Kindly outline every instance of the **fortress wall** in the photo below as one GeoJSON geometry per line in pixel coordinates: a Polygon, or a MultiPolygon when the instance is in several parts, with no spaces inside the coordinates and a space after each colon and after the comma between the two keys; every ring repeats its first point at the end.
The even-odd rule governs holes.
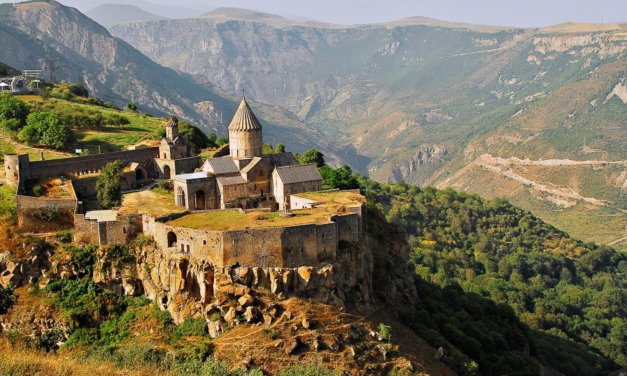
{"type": "Polygon", "coordinates": [[[150,167],[152,160],[158,156],[158,147],[152,147],[141,149],[106,153],[81,157],[66,158],[62,159],[41,161],[30,161],[29,168],[28,179],[35,179],[58,176],[77,171],[94,170],[102,169],[108,163],[117,160],[121,160],[127,163],[137,162],[148,171],[153,171],[150,167]]]}
{"type": "Polygon", "coordinates": [[[222,252],[223,234],[220,232],[197,230],[178,227],[173,227],[161,222],[156,221],[146,215],[143,219],[143,232],[152,236],[160,249],[169,251],[173,253],[189,255],[193,258],[201,260],[206,260],[210,262],[214,265],[222,265],[222,252]],[[169,247],[168,242],[168,233],[173,232],[176,236],[176,243],[175,247],[169,247]]]}
{"type": "Polygon", "coordinates": [[[314,224],[301,226],[284,228],[281,235],[281,239],[283,255],[283,267],[294,267],[304,265],[318,265],[318,247],[317,226],[314,224]]]}
{"type": "MultiPolygon", "coordinates": [[[[71,182],[74,188],[74,190],[78,198],[93,197],[97,194],[96,188],[96,184],[99,176],[94,176],[92,177],[88,177],[76,179],[72,179],[71,182]]],[[[124,179],[122,182],[122,191],[125,191],[133,189],[136,187],[136,176],[134,171],[130,171],[123,174],[124,179]]]]}
{"type": "Polygon", "coordinates": [[[125,216],[118,216],[118,221],[99,223],[100,227],[104,229],[105,239],[100,239],[101,244],[126,244],[134,239],[140,233],[142,228],[141,223],[141,215],[129,215],[125,216]]]}
{"type": "Polygon", "coordinates": [[[280,267],[284,263],[283,259],[282,238],[283,228],[264,228],[257,229],[230,231],[224,232],[223,241],[223,261],[216,265],[220,267],[227,267],[238,264],[240,265],[265,267],[274,266],[280,267]]]}
{"type": "Polygon", "coordinates": [[[329,223],[327,224],[320,224],[316,226],[317,256],[317,262],[320,263],[329,262],[335,259],[337,252],[338,238],[337,223],[329,223]]]}
{"type": "Polygon", "coordinates": [[[118,216],[118,221],[106,222],[99,222],[92,220],[85,220],[84,214],[76,214],[74,217],[75,236],[78,241],[96,245],[115,244],[126,244],[135,238],[142,231],[142,219],[141,215],[124,215],[118,216]]]}
{"type": "Polygon", "coordinates": [[[74,222],[74,215],[76,208],[77,202],[75,198],[61,199],[54,199],[17,195],[18,226],[22,232],[54,232],[73,228],[74,222]]]}
{"type": "Polygon", "coordinates": [[[362,222],[362,216],[355,214],[348,214],[346,215],[337,215],[332,217],[332,221],[337,222],[338,236],[338,242],[343,241],[356,244],[360,243],[362,238],[363,233],[362,222]]]}
{"type": "Polygon", "coordinates": [[[75,214],[74,219],[74,229],[75,239],[80,242],[91,244],[99,244],[99,227],[97,222],[85,220],[84,214],[75,214]]]}

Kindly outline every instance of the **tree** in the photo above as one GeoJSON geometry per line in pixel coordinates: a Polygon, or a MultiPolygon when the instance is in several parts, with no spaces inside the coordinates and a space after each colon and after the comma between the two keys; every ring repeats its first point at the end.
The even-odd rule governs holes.
{"type": "Polygon", "coordinates": [[[192,145],[195,151],[197,152],[202,149],[207,148],[211,146],[215,146],[214,142],[211,142],[208,136],[198,128],[186,122],[182,121],[178,123],[179,134],[184,137],[187,142],[192,145]]]}
{"type": "Polygon", "coordinates": [[[327,165],[324,165],[319,169],[325,185],[329,188],[334,189],[355,189],[359,188],[359,182],[356,175],[352,171],[348,165],[344,165],[339,168],[335,169],[332,168],[327,165]]]}
{"type": "Polygon", "coordinates": [[[309,149],[299,158],[299,162],[302,164],[315,163],[318,168],[319,168],[325,165],[324,155],[322,153],[315,149],[309,149]]]}
{"type": "Polygon", "coordinates": [[[285,147],[282,143],[278,143],[276,146],[275,151],[277,153],[285,153],[286,151],[285,147]]]}
{"type": "Polygon", "coordinates": [[[104,167],[101,174],[96,183],[97,198],[102,207],[106,209],[121,205],[122,201],[122,195],[121,193],[123,177],[122,171],[124,167],[124,163],[118,160],[107,164],[104,167]]]}
{"type": "Polygon", "coordinates": [[[61,148],[71,140],[72,136],[71,130],[66,124],[62,123],[56,114],[51,112],[41,112],[29,114],[25,126],[18,135],[19,140],[29,143],[40,143],[57,149],[61,148]]]}
{"type": "Polygon", "coordinates": [[[23,125],[25,122],[28,115],[29,111],[25,103],[21,100],[17,98],[10,94],[7,93],[0,96],[0,121],[4,121],[12,119],[16,119],[23,125]]]}
{"type": "Polygon", "coordinates": [[[130,110],[130,111],[137,112],[138,108],[137,104],[133,102],[127,102],[126,104],[126,108],[130,110]]]}

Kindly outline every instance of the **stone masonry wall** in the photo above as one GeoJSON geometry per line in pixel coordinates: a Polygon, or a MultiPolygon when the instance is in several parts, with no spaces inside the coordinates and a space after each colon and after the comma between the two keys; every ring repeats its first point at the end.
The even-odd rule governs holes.
{"type": "Polygon", "coordinates": [[[121,160],[127,163],[136,162],[148,166],[150,161],[158,156],[158,147],[151,147],[142,149],[105,153],[96,155],[41,161],[30,161],[29,179],[35,179],[58,176],[76,171],[95,170],[100,170],[108,163],[117,160],[121,160]]]}
{"type": "Polygon", "coordinates": [[[54,232],[73,228],[74,222],[74,215],[76,208],[77,202],[75,198],[61,199],[54,199],[17,195],[18,226],[22,232],[54,232]]]}

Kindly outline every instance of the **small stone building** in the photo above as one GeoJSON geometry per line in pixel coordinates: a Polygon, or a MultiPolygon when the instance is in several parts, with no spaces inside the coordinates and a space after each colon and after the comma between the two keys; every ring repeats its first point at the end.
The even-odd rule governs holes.
{"type": "Polygon", "coordinates": [[[175,205],[191,210],[201,210],[235,208],[270,208],[283,207],[283,200],[291,194],[320,190],[322,179],[315,165],[301,166],[291,154],[287,153],[268,155],[262,155],[262,126],[252,111],[245,98],[243,98],[229,126],[229,135],[230,155],[206,160],[201,168],[202,172],[175,177],[175,205]],[[277,200],[277,191],[281,197],[277,200]]]}
{"type": "Polygon", "coordinates": [[[315,164],[307,164],[305,165],[296,165],[277,167],[273,173],[273,190],[275,199],[279,205],[279,209],[290,209],[289,197],[294,194],[309,192],[321,191],[322,179],[317,167],[315,164]]]}

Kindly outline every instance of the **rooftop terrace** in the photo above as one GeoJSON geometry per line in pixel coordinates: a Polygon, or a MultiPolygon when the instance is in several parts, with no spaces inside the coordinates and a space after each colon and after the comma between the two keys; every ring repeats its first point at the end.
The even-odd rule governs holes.
{"type": "Polygon", "coordinates": [[[174,203],[174,197],[172,192],[161,189],[149,190],[147,189],[140,191],[124,194],[122,204],[120,211],[121,214],[148,214],[155,217],[165,216],[171,214],[184,212],[186,208],[177,207],[174,203]]]}
{"type": "Polygon", "coordinates": [[[348,191],[342,192],[336,191],[301,194],[300,196],[322,203],[313,209],[298,210],[293,212],[294,216],[282,216],[280,212],[268,212],[256,211],[243,213],[237,210],[219,210],[189,214],[167,223],[172,226],[211,231],[221,231],[273,227],[286,227],[307,224],[313,224],[328,223],[331,216],[348,212],[348,208],[360,206],[366,200],[360,194],[348,191]]]}

